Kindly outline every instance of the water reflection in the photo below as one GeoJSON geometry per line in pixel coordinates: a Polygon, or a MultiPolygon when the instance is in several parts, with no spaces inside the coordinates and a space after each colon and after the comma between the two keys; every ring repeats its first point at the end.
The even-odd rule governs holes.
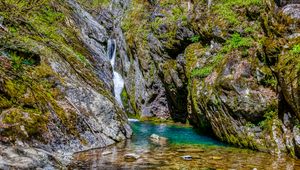
{"type": "Polygon", "coordinates": [[[165,125],[162,126],[138,122],[140,124],[134,123],[132,126],[135,134],[131,140],[125,141],[104,149],[98,149],[76,154],[73,162],[69,167],[69,169],[138,169],[252,169],[270,169],[287,170],[300,169],[300,161],[285,157],[274,157],[268,154],[244,149],[239,149],[226,146],[208,137],[198,135],[190,128],[165,125]],[[153,133],[170,138],[170,144],[166,146],[160,146],[151,143],[148,138],[153,133]],[[125,160],[124,155],[129,153],[133,153],[142,156],[136,160],[125,160]],[[185,155],[191,155],[193,159],[189,161],[184,160],[180,157],[185,155]]]}

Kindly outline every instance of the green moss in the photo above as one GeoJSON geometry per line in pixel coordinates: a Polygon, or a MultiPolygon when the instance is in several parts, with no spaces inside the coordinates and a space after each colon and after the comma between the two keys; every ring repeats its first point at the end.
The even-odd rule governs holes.
{"type": "Polygon", "coordinates": [[[4,87],[5,87],[6,92],[12,97],[17,98],[21,97],[24,93],[25,94],[27,88],[26,85],[23,84],[22,81],[18,80],[7,80],[4,87]]]}
{"type": "Polygon", "coordinates": [[[4,78],[4,90],[5,97],[1,95],[0,98],[1,103],[0,108],[1,114],[3,118],[1,123],[13,128],[4,129],[1,133],[2,136],[7,137],[11,140],[21,139],[24,140],[36,139],[41,140],[43,134],[46,133],[48,121],[50,117],[49,110],[53,111],[58,117],[65,129],[70,134],[77,135],[78,133],[76,129],[76,122],[77,118],[75,113],[67,113],[57,105],[56,98],[60,97],[60,91],[52,86],[55,82],[48,79],[50,76],[53,79],[57,79],[55,74],[47,64],[41,63],[43,64],[33,67],[24,65],[22,73],[15,69],[9,70],[0,69],[0,78],[4,78]]]}
{"type": "Polygon", "coordinates": [[[121,98],[123,106],[125,109],[126,110],[127,110],[131,107],[129,106],[130,102],[129,97],[127,92],[125,88],[124,87],[121,94],[121,98]]]}
{"type": "Polygon", "coordinates": [[[77,2],[90,11],[94,10],[98,10],[109,5],[110,1],[111,0],[78,0],[77,2]]]}
{"type": "Polygon", "coordinates": [[[167,60],[163,65],[163,73],[165,78],[167,78],[171,77],[170,69],[171,70],[176,70],[177,64],[176,60],[167,60]]]}
{"type": "Polygon", "coordinates": [[[165,123],[170,124],[174,124],[173,120],[169,119],[163,119],[155,117],[142,117],[138,119],[141,121],[150,121],[152,123],[158,124],[165,123]]]}
{"type": "Polygon", "coordinates": [[[208,76],[208,75],[212,73],[212,72],[216,66],[218,66],[224,57],[221,55],[215,55],[217,56],[213,56],[211,60],[202,68],[197,68],[192,70],[191,77],[195,77],[204,78],[208,76]]]}
{"type": "Polygon", "coordinates": [[[40,139],[42,134],[47,131],[47,121],[48,123],[47,115],[40,112],[39,110],[35,109],[12,109],[6,112],[5,112],[3,116],[2,123],[7,124],[10,126],[2,131],[0,135],[7,136],[12,140],[21,139],[26,140],[34,138],[36,138],[40,139]]]}
{"type": "Polygon", "coordinates": [[[0,113],[2,108],[3,109],[10,108],[12,105],[12,101],[8,100],[8,99],[1,95],[0,96],[0,113]]]}
{"type": "Polygon", "coordinates": [[[252,27],[247,27],[244,29],[245,33],[249,33],[250,34],[255,32],[255,29],[252,27]]]}
{"type": "Polygon", "coordinates": [[[266,119],[262,121],[260,123],[259,121],[259,126],[263,128],[263,129],[267,131],[271,131],[272,129],[273,122],[274,118],[279,114],[275,111],[270,111],[266,113],[265,112],[264,118],[266,119]]]}
{"type": "Polygon", "coordinates": [[[222,0],[217,2],[217,4],[213,6],[214,13],[216,13],[219,17],[219,19],[224,19],[230,23],[236,25],[240,24],[242,22],[238,19],[239,15],[234,9],[234,7],[248,7],[253,5],[260,6],[264,3],[260,0],[222,0]]]}
{"type": "Polygon", "coordinates": [[[274,90],[276,88],[278,84],[277,79],[272,76],[267,76],[263,81],[264,85],[272,87],[274,90]]]}
{"type": "Polygon", "coordinates": [[[245,124],[245,128],[246,127],[252,128],[255,127],[255,124],[251,123],[252,122],[248,122],[245,124]]]}
{"type": "Polygon", "coordinates": [[[213,67],[211,66],[204,66],[206,67],[194,69],[191,74],[192,77],[198,77],[202,78],[206,77],[213,71],[213,67]]]}
{"type": "Polygon", "coordinates": [[[193,43],[187,47],[185,51],[186,65],[186,71],[187,77],[190,77],[192,73],[192,71],[196,66],[198,58],[199,57],[203,54],[205,49],[203,47],[200,43],[193,43]]]}
{"type": "Polygon", "coordinates": [[[135,93],[136,93],[135,90],[135,83],[131,90],[129,94],[130,98],[129,97],[130,103],[133,109],[135,114],[138,115],[140,115],[140,111],[138,110],[135,96],[136,96],[135,93]]]}
{"type": "MultiPolygon", "coordinates": [[[[77,114],[73,112],[60,107],[61,103],[56,102],[64,100],[60,90],[56,88],[59,81],[63,86],[63,81],[50,67],[48,61],[55,61],[59,58],[69,63],[73,70],[83,78],[85,82],[112,101],[114,101],[113,97],[104,87],[103,83],[91,69],[88,60],[92,57],[89,52],[78,38],[78,31],[70,20],[72,11],[67,7],[63,1],[45,0],[36,2],[24,0],[5,0],[0,2],[0,15],[4,17],[4,26],[8,28],[9,32],[0,36],[0,47],[8,51],[8,57],[12,67],[0,67],[0,80],[1,78],[0,86],[4,89],[0,96],[0,113],[13,113],[6,115],[3,123],[9,124],[23,121],[26,130],[30,137],[37,138],[43,135],[45,127],[52,116],[49,112],[56,115],[59,119],[57,123],[67,134],[78,136],[77,127],[77,114]],[[33,54],[38,57],[39,61],[27,54],[33,54]],[[27,120],[25,115],[29,115],[27,120]]],[[[7,137],[14,136],[14,138],[23,135],[17,134],[22,131],[19,127],[14,129],[5,129],[0,135],[7,137]]],[[[96,1],[92,1],[92,7],[96,6],[100,3],[108,3],[108,1],[96,1]]]]}
{"type": "Polygon", "coordinates": [[[296,44],[296,46],[295,44],[290,52],[291,52],[291,53],[296,55],[299,54],[300,54],[300,44],[296,44]]]}

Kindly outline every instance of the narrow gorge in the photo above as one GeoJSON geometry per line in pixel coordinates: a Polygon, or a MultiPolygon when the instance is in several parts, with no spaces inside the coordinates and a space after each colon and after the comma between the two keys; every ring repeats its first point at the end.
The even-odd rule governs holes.
{"type": "Polygon", "coordinates": [[[0,169],[203,169],[300,169],[300,0],[294,0],[43,0],[0,0],[0,169]]]}

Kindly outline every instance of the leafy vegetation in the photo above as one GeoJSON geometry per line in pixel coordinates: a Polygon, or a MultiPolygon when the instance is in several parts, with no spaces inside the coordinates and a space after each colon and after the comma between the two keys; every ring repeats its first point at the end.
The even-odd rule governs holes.
{"type": "Polygon", "coordinates": [[[232,49],[236,49],[242,47],[251,47],[253,43],[253,39],[246,37],[241,37],[240,34],[236,33],[234,33],[231,37],[231,39],[229,39],[226,41],[226,45],[223,49],[224,52],[228,52],[232,50],[232,49]]]}
{"type": "Polygon", "coordinates": [[[190,38],[190,40],[194,43],[201,41],[200,40],[200,36],[198,35],[196,35],[190,38]]]}

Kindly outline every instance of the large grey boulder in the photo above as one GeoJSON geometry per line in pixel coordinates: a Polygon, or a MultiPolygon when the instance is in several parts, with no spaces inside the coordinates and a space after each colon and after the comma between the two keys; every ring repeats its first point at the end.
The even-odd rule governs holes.
{"type": "Polygon", "coordinates": [[[63,167],[62,163],[58,160],[55,157],[55,156],[50,153],[43,150],[34,148],[17,146],[12,147],[10,146],[0,145],[0,169],[8,170],[9,169],[33,169],[37,167],[50,170],[51,169],[59,169],[63,167]]]}

